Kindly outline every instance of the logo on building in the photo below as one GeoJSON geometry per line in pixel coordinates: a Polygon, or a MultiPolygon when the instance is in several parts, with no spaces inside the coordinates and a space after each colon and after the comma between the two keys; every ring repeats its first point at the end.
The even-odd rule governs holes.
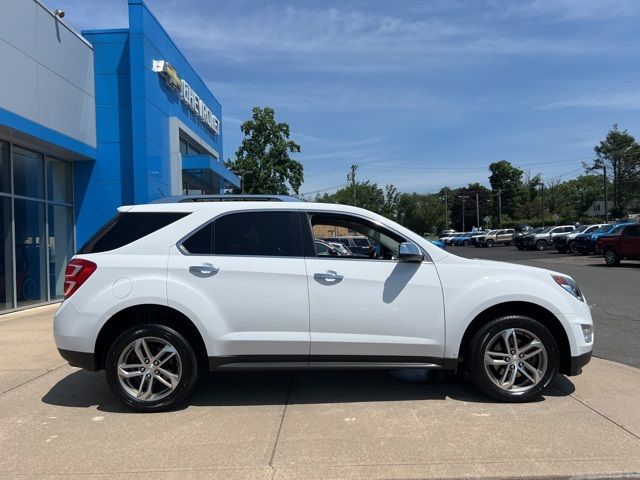
{"type": "Polygon", "coordinates": [[[219,133],[220,121],[217,117],[184,79],[180,78],[176,70],[167,62],[163,60],[153,60],[152,70],[160,74],[163,78],[169,88],[179,93],[181,99],[198,117],[201,121],[217,135],[219,133]]]}

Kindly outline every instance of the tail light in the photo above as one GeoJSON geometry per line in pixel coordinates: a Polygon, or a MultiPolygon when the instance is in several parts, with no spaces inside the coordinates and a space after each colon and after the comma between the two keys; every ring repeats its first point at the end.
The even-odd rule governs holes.
{"type": "Polygon", "coordinates": [[[64,294],[65,298],[69,298],[93,273],[97,269],[97,265],[90,261],[82,259],[72,259],[66,267],[64,287],[64,294]]]}

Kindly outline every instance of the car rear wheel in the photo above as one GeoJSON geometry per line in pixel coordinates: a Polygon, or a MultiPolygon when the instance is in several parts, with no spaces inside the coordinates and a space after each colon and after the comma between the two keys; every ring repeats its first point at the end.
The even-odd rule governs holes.
{"type": "Polygon", "coordinates": [[[547,242],[544,240],[540,240],[536,242],[535,246],[536,250],[541,251],[545,250],[547,246],[547,242]]]}
{"type": "Polygon", "coordinates": [[[168,410],[183,402],[192,391],[198,376],[198,368],[195,353],[185,338],[178,332],[164,325],[147,324],[133,327],[122,333],[113,343],[107,355],[106,364],[106,373],[109,386],[118,398],[133,409],[144,412],[152,412],[168,410]]]}
{"type": "Polygon", "coordinates": [[[557,344],[547,328],[537,321],[526,316],[513,315],[498,318],[486,324],[476,333],[471,342],[466,361],[466,368],[472,381],[480,390],[493,399],[506,402],[526,402],[542,394],[549,386],[557,374],[559,363],[559,354],[557,344]]]}
{"type": "Polygon", "coordinates": [[[486,246],[490,248],[494,246],[495,245],[495,241],[490,239],[486,241],[486,246]]]}
{"type": "Polygon", "coordinates": [[[605,261],[608,266],[615,266],[619,264],[621,259],[620,258],[613,248],[606,248],[603,253],[603,254],[605,261]]]}

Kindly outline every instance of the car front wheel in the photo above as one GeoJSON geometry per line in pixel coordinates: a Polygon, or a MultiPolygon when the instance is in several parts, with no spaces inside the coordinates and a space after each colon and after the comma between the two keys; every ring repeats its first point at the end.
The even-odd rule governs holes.
{"type": "Polygon", "coordinates": [[[536,250],[541,251],[545,250],[547,246],[547,242],[543,240],[540,240],[536,242],[535,246],[536,250]]]}
{"type": "Polygon", "coordinates": [[[559,354],[557,344],[547,328],[537,321],[527,317],[514,315],[497,318],[481,327],[471,341],[466,360],[466,368],[472,381],[480,390],[493,399],[506,402],[526,402],[542,394],[549,386],[557,373],[559,364],[559,354]]]}
{"type": "Polygon", "coordinates": [[[118,398],[133,409],[144,412],[152,412],[168,410],[183,402],[191,392],[197,380],[198,368],[195,353],[186,339],[178,332],[164,325],[147,324],[133,327],[122,333],[113,343],[107,355],[106,364],[106,373],[109,386],[118,398]]]}
{"type": "Polygon", "coordinates": [[[486,241],[486,246],[490,248],[494,246],[495,244],[494,240],[489,239],[489,240],[486,241]]]}

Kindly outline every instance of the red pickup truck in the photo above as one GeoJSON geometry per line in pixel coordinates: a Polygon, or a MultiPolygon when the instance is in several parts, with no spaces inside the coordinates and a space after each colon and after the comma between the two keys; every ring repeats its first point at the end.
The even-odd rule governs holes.
{"type": "Polygon", "coordinates": [[[640,259],[640,223],[634,223],[626,226],[615,234],[602,236],[598,238],[595,248],[597,254],[602,254],[607,265],[612,266],[618,265],[623,258],[630,259],[640,259]]]}

